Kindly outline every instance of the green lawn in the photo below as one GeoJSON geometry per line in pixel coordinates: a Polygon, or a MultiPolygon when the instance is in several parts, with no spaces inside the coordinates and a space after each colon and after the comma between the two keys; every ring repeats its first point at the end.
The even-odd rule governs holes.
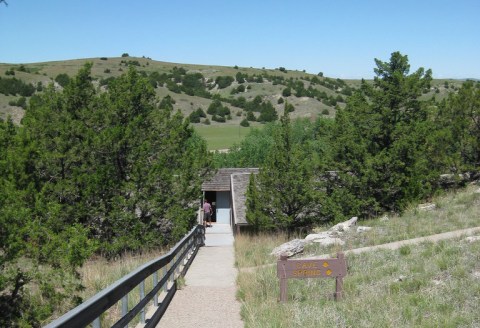
{"type": "Polygon", "coordinates": [[[196,125],[195,129],[202,137],[206,139],[208,149],[211,150],[225,149],[230,148],[233,144],[238,143],[249,133],[252,128],[262,128],[262,125],[256,125],[252,127],[242,127],[239,125],[227,125],[217,126],[196,125]]]}

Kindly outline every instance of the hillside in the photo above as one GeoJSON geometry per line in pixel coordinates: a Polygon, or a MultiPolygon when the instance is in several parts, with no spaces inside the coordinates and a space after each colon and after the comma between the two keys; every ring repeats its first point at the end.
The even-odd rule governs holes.
{"type": "MultiPolygon", "coordinates": [[[[127,70],[130,64],[150,79],[156,90],[159,100],[170,95],[174,109],[180,110],[186,117],[200,108],[207,116],[195,125],[203,125],[207,117],[212,127],[223,125],[238,127],[241,121],[246,118],[249,110],[253,112],[256,120],[267,121],[273,118],[262,119],[259,117],[262,111],[259,98],[264,105],[270,103],[279,116],[283,113],[285,106],[284,100],[293,105],[292,118],[301,117],[314,118],[321,115],[334,117],[337,106],[343,107],[348,96],[360,84],[360,80],[344,80],[330,78],[298,71],[291,71],[282,67],[274,69],[192,65],[157,61],[148,58],[126,57],[108,58],[104,57],[28,64],[0,64],[0,78],[5,79],[15,78],[35,87],[35,93],[39,93],[42,89],[62,75],[74,76],[86,62],[93,62],[92,74],[98,85],[106,85],[110,79],[117,77],[127,70]],[[215,98],[229,111],[214,115],[206,113],[215,98]],[[224,117],[226,122],[215,122],[224,120],[218,116],[224,117]],[[284,92],[288,87],[290,92],[284,92]]],[[[20,97],[19,95],[5,94],[0,91],[0,118],[6,118],[9,114],[16,123],[20,123],[24,109],[16,104],[20,97]]],[[[456,80],[434,80],[431,90],[424,94],[424,99],[430,99],[434,94],[438,100],[459,86],[462,81],[456,80]]],[[[258,125],[258,123],[249,118],[250,124],[258,125]]]]}

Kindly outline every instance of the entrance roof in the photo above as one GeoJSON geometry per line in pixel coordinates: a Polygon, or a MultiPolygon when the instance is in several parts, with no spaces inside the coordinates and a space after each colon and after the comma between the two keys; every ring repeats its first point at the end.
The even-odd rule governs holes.
{"type": "Polygon", "coordinates": [[[205,181],[202,185],[202,191],[231,191],[231,176],[237,174],[241,174],[258,173],[259,169],[257,168],[223,168],[218,170],[214,176],[209,180],[205,181]]]}

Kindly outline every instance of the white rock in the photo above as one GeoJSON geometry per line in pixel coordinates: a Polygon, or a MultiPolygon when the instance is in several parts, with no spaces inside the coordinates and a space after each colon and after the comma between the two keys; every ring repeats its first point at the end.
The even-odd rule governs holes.
{"type": "Polygon", "coordinates": [[[386,215],[380,218],[381,223],[382,222],[384,222],[389,221],[389,217],[386,215]]]}
{"type": "Polygon", "coordinates": [[[480,236],[469,236],[471,237],[466,237],[465,239],[466,241],[471,243],[474,242],[480,241],[480,236]]]}
{"type": "Polygon", "coordinates": [[[473,193],[480,193],[480,188],[478,189],[473,193]]]}
{"type": "Polygon", "coordinates": [[[321,239],[332,238],[336,238],[342,235],[342,232],[334,231],[321,231],[323,232],[319,232],[307,235],[304,240],[308,243],[310,243],[315,240],[321,239]]]}
{"type": "Polygon", "coordinates": [[[329,232],[319,232],[321,233],[310,234],[306,236],[304,240],[308,243],[312,242],[316,240],[328,238],[330,238],[330,235],[327,233],[329,232]]]}
{"type": "Polygon", "coordinates": [[[296,254],[303,252],[305,244],[306,244],[305,240],[299,239],[295,239],[290,241],[279,246],[272,250],[271,255],[275,256],[278,258],[283,255],[290,257],[296,254]]]}
{"type": "Polygon", "coordinates": [[[420,204],[418,207],[419,210],[428,211],[435,210],[436,208],[436,204],[430,203],[426,203],[424,204],[420,204]]]}
{"type": "Polygon", "coordinates": [[[352,217],[352,218],[344,222],[339,223],[328,230],[332,231],[336,231],[341,232],[348,231],[352,226],[356,225],[357,220],[358,222],[358,217],[352,217]]]}
{"type": "Polygon", "coordinates": [[[408,276],[402,275],[400,275],[397,279],[396,281],[399,282],[405,281],[407,277],[408,276]]]}
{"type": "Polygon", "coordinates": [[[345,243],[344,241],[338,238],[326,237],[328,238],[317,239],[313,240],[313,242],[321,244],[323,246],[340,245],[344,245],[345,243]]]}
{"type": "Polygon", "coordinates": [[[361,233],[366,232],[372,230],[372,227],[362,226],[358,226],[356,231],[357,233],[361,233]]]}

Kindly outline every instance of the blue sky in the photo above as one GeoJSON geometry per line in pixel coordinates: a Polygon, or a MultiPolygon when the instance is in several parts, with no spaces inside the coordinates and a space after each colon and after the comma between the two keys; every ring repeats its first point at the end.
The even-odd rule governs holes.
{"type": "Polygon", "coordinates": [[[394,50],[408,55],[412,71],[420,67],[431,68],[435,78],[480,78],[480,0],[411,0],[399,1],[377,0],[305,0],[181,1],[140,0],[134,1],[110,0],[8,0],[8,7],[0,5],[0,63],[24,63],[105,56],[117,57],[126,52],[133,56],[146,56],[156,60],[180,63],[273,68],[282,66],[292,70],[305,70],[310,73],[323,72],[326,76],[345,78],[373,78],[374,57],[387,61],[394,50]]]}

